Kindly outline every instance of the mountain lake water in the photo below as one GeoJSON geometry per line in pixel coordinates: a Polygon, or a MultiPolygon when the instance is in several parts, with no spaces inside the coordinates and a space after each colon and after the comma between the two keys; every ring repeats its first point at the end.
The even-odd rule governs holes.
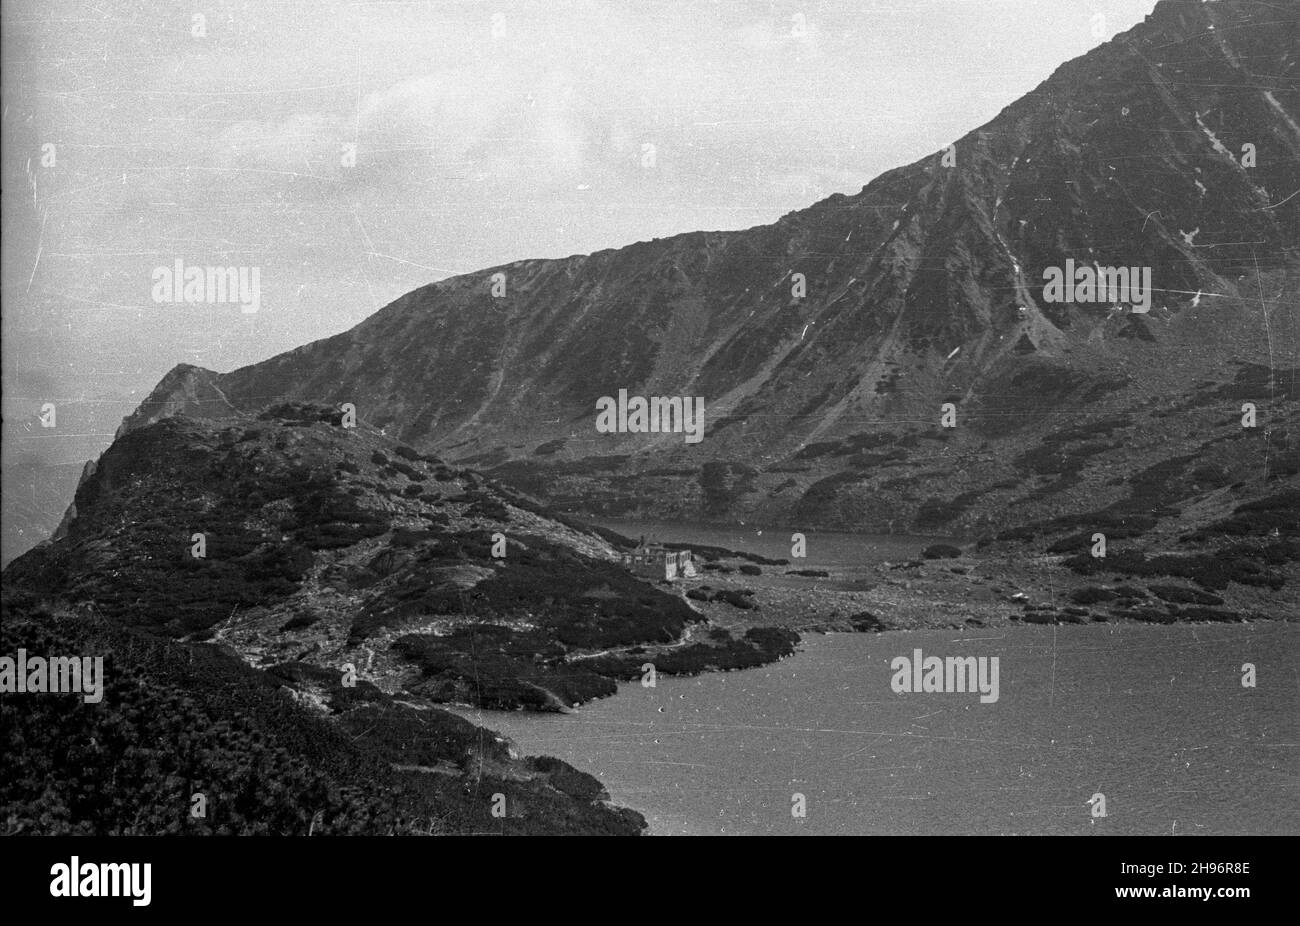
{"type": "MultiPolygon", "coordinates": [[[[1280,622],[1183,625],[1106,624],[889,632],[878,634],[806,634],[797,654],[769,667],[686,678],[659,676],[655,688],[623,683],[617,694],[561,715],[457,709],[459,713],[510,738],[522,753],[554,755],[601,779],[614,802],[644,813],[654,834],[1158,834],[1300,834],[1300,626],[1280,622]],[[918,649],[925,655],[999,657],[998,701],[982,704],[978,693],[894,693],[890,661],[918,649]],[[1242,684],[1245,663],[1255,665],[1255,688],[1242,684]],[[1103,794],[1106,816],[1095,816],[1090,800],[1103,794]],[[804,796],[806,817],[792,814],[796,793],[804,796]]],[[[718,545],[777,557],[789,554],[788,534],[773,533],[771,549],[748,541],[753,531],[600,522],[633,536],[718,545]]],[[[817,532],[823,564],[914,556],[919,538],[833,535],[817,532]]]]}
{"type": "MultiPolygon", "coordinates": [[[[673,542],[713,546],[756,554],[772,559],[790,559],[792,531],[772,528],[752,528],[741,525],[722,526],[667,522],[590,519],[590,523],[613,530],[635,541],[644,536],[648,543],[673,542]]],[[[873,535],[842,532],[805,530],[807,556],[793,561],[786,568],[851,569],[884,561],[903,561],[917,558],[924,548],[932,544],[952,542],[947,538],[901,534],[873,535]]]]}

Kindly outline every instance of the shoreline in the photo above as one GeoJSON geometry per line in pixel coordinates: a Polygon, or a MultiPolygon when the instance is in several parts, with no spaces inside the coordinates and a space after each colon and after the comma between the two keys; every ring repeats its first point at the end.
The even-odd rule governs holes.
{"type": "MultiPolygon", "coordinates": [[[[692,816],[669,791],[693,785],[669,767],[663,779],[635,769],[645,761],[655,759],[708,763],[718,761],[719,747],[689,738],[697,746],[681,747],[680,735],[698,729],[735,730],[732,725],[754,723],[776,735],[782,725],[782,705],[795,705],[795,716],[785,719],[793,735],[810,727],[825,735],[865,733],[910,744],[925,731],[909,724],[920,711],[902,712],[883,704],[853,721],[804,715],[840,699],[827,695],[808,700],[809,692],[823,687],[823,679],[836,692],[851,677],[861,677],[863,686],[890,701],[886,669],[891,653],[909,653],[915,640],[930,651],[946,628],[930,628],[930,640],[917,641],[915,632],[893,636],[894,645],[885,640],[844,641],[831,638],[834,630],[798,649],[799,662],[753,679],[676,679],[650,698],[637,685],[621,686],[616,696],[586,705],[572,717],[521,716],[520,712],[483,711],[458,707],[457,714],[508,739],[517,752],[553,754],[601,780],[614,802],[641,814],[647,823],[646,835],[671,835],[725,824],[709,816],[692,816]],[[637,744],[642,736],[666,744],[645,755],[637,744]],[[612,750],[606,732],[617,732],[612,750]],[[710,705],[728,705],[717,714],[710,705]]],[[[1150,652],[1180,652],[1194,640],[1255,652],[1255,627],[1178,628],[1167,625],[1141,628],[1132,623],[1110,627],[1081,628],[1074,646],[1062,634],[1060,649],[1076,682],[1109,664],[1108,653],[1131,652],[1130,666],[1144,664],[1150,652]],[[1078,666],[1091,667],[1080,676],[1078,666]]],[[[1001,656],[1005,668],[1011,659],[1033,660],[1039,667],[1002,692],[1011,717],[1033,716],[1036,685],[1046,685],[1045,660],[1056,651],[1055,633],[1008,634],[1002,629],[982,646],[1001,656]]],[[[1299,642],[1295,621],[1269,621],[1277,626],[1261,639],[1276,660],[1278,641],[1299,642]]],[[[925,704],[957,708],[951,716],[962,717],[961,704],[937,693],[925,704]]],[[[863,706],[880,698],[859,691],[845,703],[863,706]]],[[[741,741],[760,750],[767,734],[756,732],[741,741]]],[[[1125,704],[1140,696],[1117,685],[1113,690],[1125,704]]],[[[733,768],[729,788],[742,785],[741,768],[733,768]]],[[[743,829],[748,818],[728,815],[728,824],[743,829]]],[[[751,786],[759,791],[772,785],[772,776],[751,786]]],[[[1032,739],[1024,745],[1045,747],[1048,739],[1032,739]]],[[[1206,690],[1201,683],[1188,677],[1194,691],[1206,690]]],[[[1083,749],[1089,742],[1085,736],[1073,745],[1083,749]]]]}
{"type": "Polygon", "coordinates": [[[1300,569],[1289,567],[1286,586],[1278,590],[1233,585],[1212,594],[1187,581],[1169,577],[1089,576],[1072,573],[1060,564],[1061,557],[1025,557],[964,553],[958,557],[872,564],[853,569],[825,568],[826,576],[811,577],[788,575],[793,566],[749,567],[748,573],[739,572],[740,558],[708,563],[699,578],[677,582],[683,594],[693,589],[713,595],[720,591],[747,595],[757,607],[739,608],[718,599],[691,602],[710,622],[734,632],[752,627],[779,627],[800,632],[867,632],[893,630],[986,627],[1014,624],[1063,625],[1122,621],[1138,623],[1227,623],[1300,619],[1300,603],[1295,592],[1300,569]]]}

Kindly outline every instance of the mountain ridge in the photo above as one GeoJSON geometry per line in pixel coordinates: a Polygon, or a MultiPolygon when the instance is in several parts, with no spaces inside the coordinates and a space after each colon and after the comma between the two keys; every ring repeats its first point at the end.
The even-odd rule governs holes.
{"type": "Polygon", "coordinates": [[[693,233],[570,258],[514,262],[415,289],[348,331],[227,374],[179,364],[122,424],[112,445],[86,470],[57,536],[14,560],[3,572],[6,648],[111,654],[109,711],[80,714],[58,699],[3,699],[10,752],[31,757],[0,793],[10,832],[642,832],[644,818],[610,804],[600,782],[554,758],[519,758],[504,741],[438,705],[556,711],[616,692],[619,682],[764,664],[792,653],[800,632],[994,628],[1118,621],[1155,623],[1295,620],[1300,592],[1300,196],[1298,43],[1287,44],[1290,5],[1164,0],[1143,25],[1060,69],[1038,89],[947,149],[760,228],[693,233]],[[808,566],[825,566],[817,529],[944,535],[911,560],[780,570],[791,562],[696,545],[701,575],[672,588],[639,580],[620,561],[631,542],[564,512],[727,522],[808,532],[808,566]],[[706,398],[705,441],[692,445],[679,433],[598,433],[595,401],[620,391],[706,398]],[[1071,260],[1152,269],[1150,312],[1125,304],[1048,301],[1043,271],[1071,260]],[[216,795],[214,818],[196,823],[187,813],[195,781],[216,795]]]}
{"type": "MultiPolygon", "coordinates": [[[[836,194],[766,225],[740,231],[695,232],[554,260],[522,260],[439,281],[408,293],[348,331],[223,375],[178,366],[124,425],[128,428],[181,408],[192,414],[252,412],[275,400],[351,402],[364,419],[414,445],[513,479],[548,501],[594,513],[753,521],[874,530],[917,524],[919,508],[860,524],[823,516],[806,495],[818,484],[853,470],[816,466],[781,493],[777,469],[794,466],[809,446],[837,440],[943,439],[971,454],[990,439],[1005,457],[1026,453],[1063,418],[1084,420],[1133,411],[1159,390],[1188,394],[1206,377],[1230,384],[1240,362],[1286,371],[1297,364],[1294,298],[1300,257],[1300,79],[1293,35],[1300,34],[1300,8],[1242,0],[1163,0],[1143,23],[1059,68],[1038,87],[944,150],[880,175],[855,195],[836,194]],[[621,389],[636,395],[692,395],[706,399],[706,439],[696,447],[682,447],[680,434],[596,434],[595,399],[621,389]],[[1151,312],[1138,317],[1126,305],[1047,302],[1042,274],[1069,261],[1152,269],[1151,312]],[[937,433],[943,403],[959,406],[957,429],[937,433]],[[1189,367],[1181,379],[1156,368],[1175,358],[1189,367]],[[795,273],[803,274],[807,295],[795,296],[795,273]]],[[[1007,523],[995,504],[956,526],[973,531],[978,518],[1007,523]]],[[[988,487],[1008,478],[991,468],[979,476],[988,487]]]]}

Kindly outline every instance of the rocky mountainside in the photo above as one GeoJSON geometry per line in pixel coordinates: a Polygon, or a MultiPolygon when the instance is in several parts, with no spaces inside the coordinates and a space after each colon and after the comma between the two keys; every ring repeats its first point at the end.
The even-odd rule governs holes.
{"type": "Polygon", "coordinates": [[[182,640],[226,643],[254,666],[298,665],[333,670],[349,663],[384,690],[488,707],[554,710],[615,691],[615,678],[637,676],[617,658],[631,648],[637,656],[683,645],[703,618],[680,597],[635,579],[617,560],[628,539],[559,519],[512,490],[363,428],[351,428],[330,408],[292,403],[273,407],[250,420],[173,417],[126,433],[90,468],[59,537],[16,559],[3,573],[7,585],[53,596],[73,607],[87,606],[109,621],[182,640]]]}
{"type": "Polygon", "coordinates": [[[114,711],[80,714],[56,699],[4,699],[6,752],[32,757],[0,794],[9,832],[210,832],[639,832],[640,817],[607,805],[600,783],[552,758],[520,759],[492,734],[437,708],[439,702],[552,711],[612,692],[649,662],[667,674],[756,665],[792,652],[796,630],[821,625],[863,630],[1104,620],[1207,621],[1294,617],[1300,581],[1300,70],[1300,2],[1164,0],[1145,23],[1076,61],[954,146],[759,229],[685,235],[562,260],[520,262],[422,287],[345,333],[228,374],[179,365],[123,424],[113,445],[87,470],[55,539],[18,558],[3,572],[5,649],[109,653],[114,711]],[[877,565],[864,578],[711,563],[710,586],[681,595],[641,582],[616,562],[626,540],[567,517],[561,511],[944,535],[975,541],[964,550],[936,543],[933,561],[877,565]],[[599,404],[625,393],[704,401],[703,436],[597,429],[599,404]],[[1063,302],[1049,284],[1065,267],[1131,268],[1143,291],[1063,302]],[[183,810],[200,782],[215,782],[222,816],[197,824],[183,810]],[[729,612],[762,609],[764,621],[737,622],[729,612]],[[814,598],[827,616],[800,622],[814,598]],[[96,777],[111,753],[113,787],[96,777]]]}
{"type": "MultiPolygon", "coordinates": [[[[1251,362],[1243,395],[1261,408],[1261,423],[1291,412],[1297,356],[1296,294],[1300,291],[1300,3],[1164,0],[1144,23],[1061,68],[1038,88],[942,152],[881,176],[854,196],[836,195],[767,226],[736,232],[694,233],[561,260],[527,260],[431,284],[394,302],[352,330],[228,374],[178,366],[126,426],[175,412],[224,415],[288,399],[354,404],[364,419],[414,446],[478,466],[555,504],[599,513],[969,534],[1077,509],[1100,487],[1087,471],[1120,476],[1169,455],[1190,422],[1166,412],[1210,385],[1230,389],[1251,362]],[[706,409],[703,440],[689,444],[681,433],[599,433],[596,402],[625,388],[630,396],[700,396],[706,409]],[[1121,418],[1131,423],[1105,449],[1090,445],[1078,479],[1032,485],[1042,466],[1015,464],[1025,454],[1051,455],[1040,441],[1062,428],[1121,418]],[[1054,299],[1044,274],[1067,264],[1150,269],[1150,292],[1095,303],[1054,299]],[[955,428],[941,428],[943,403],[955,406],[955,428]],[[941,502],[961,510],[937,518],[941,502]]],[[[1272,450],[1295,457],[1289,439],[1274,432],[1272,450]]],[[[1239,404],[1235,396],[1213,407],[1225,416],[1239,404]]]]}
{"type": "Polygon", "coordinates": [[[218,832],[485,832],[639,832],[640,817],[606,805],[600,783],[554,759],[520,759],[495,735],[434,707],[435,702],[552,711],[615,692],[618,679],[638,678],[647,659],[667,674],[768,662],[792,651],[796,635],[774,629],[732,635],[718,628],[691,640],[706,619],[679,596],[639,581],[617,563],[622,538],[558,521],[517,493],[344,420],[329,407],[285,403],[250,419],[170,418],[124,433],[86,474],[60,536],[17,558],[3,573],[6,651],[108,653],[112,710],[91,716],[47,699],[5,698],[5,728],[13,753],[50,764],[9,778],[1,799],[11,831],[218,832]],[[141,794],[170,793],[103,807],[102,789],[82,773],[102,763],[60,765],[59,755],[97,741],[118,774],[141,777],[141,794]],[[186,817],[188,778],[225,795],[220,815],[201,825],[186,817]],[[283,794],[287,782],[306,777],[319,802],[283,794]],[[493,794],[506,794],[506,816],[492,813],[493,794]],[[223,747],[202,730],[223,723],[223,747]],[[315,771],[322,750],[333,757],[315,771]]]}

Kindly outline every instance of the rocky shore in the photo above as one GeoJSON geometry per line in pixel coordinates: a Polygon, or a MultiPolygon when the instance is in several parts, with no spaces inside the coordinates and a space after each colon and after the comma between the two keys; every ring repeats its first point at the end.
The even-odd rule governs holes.
{"type": "Polygon", "coordinates": [[[774,627],[805,633],[1006,626],[1014,623],[1069,624],[1131,620],[1162,623],[1206,621],[1295,620],[1300,613],[1300,567],[1294,561],[1280,565],[1277,573],[1284,581],[1280,588],[1235,584],[1212,592],[1183,577],[1132,577],[1119,570],[1109,574],[1104,566],[1093,575],[1082,575],[1067,566],[1065,556],[1027,555],[1022,551],[992,552],[967,551],[954,558],[923,559],[919,550],[917,559],[844,569],[806,569],[826,575],[795,575],[793,565],[740,570],[749,561],[738,556],[720,559],[717,564],[731,571],[716,568],[684,583],[683,592],[711,623],[736,634],[755,627],[774,627]]]}

